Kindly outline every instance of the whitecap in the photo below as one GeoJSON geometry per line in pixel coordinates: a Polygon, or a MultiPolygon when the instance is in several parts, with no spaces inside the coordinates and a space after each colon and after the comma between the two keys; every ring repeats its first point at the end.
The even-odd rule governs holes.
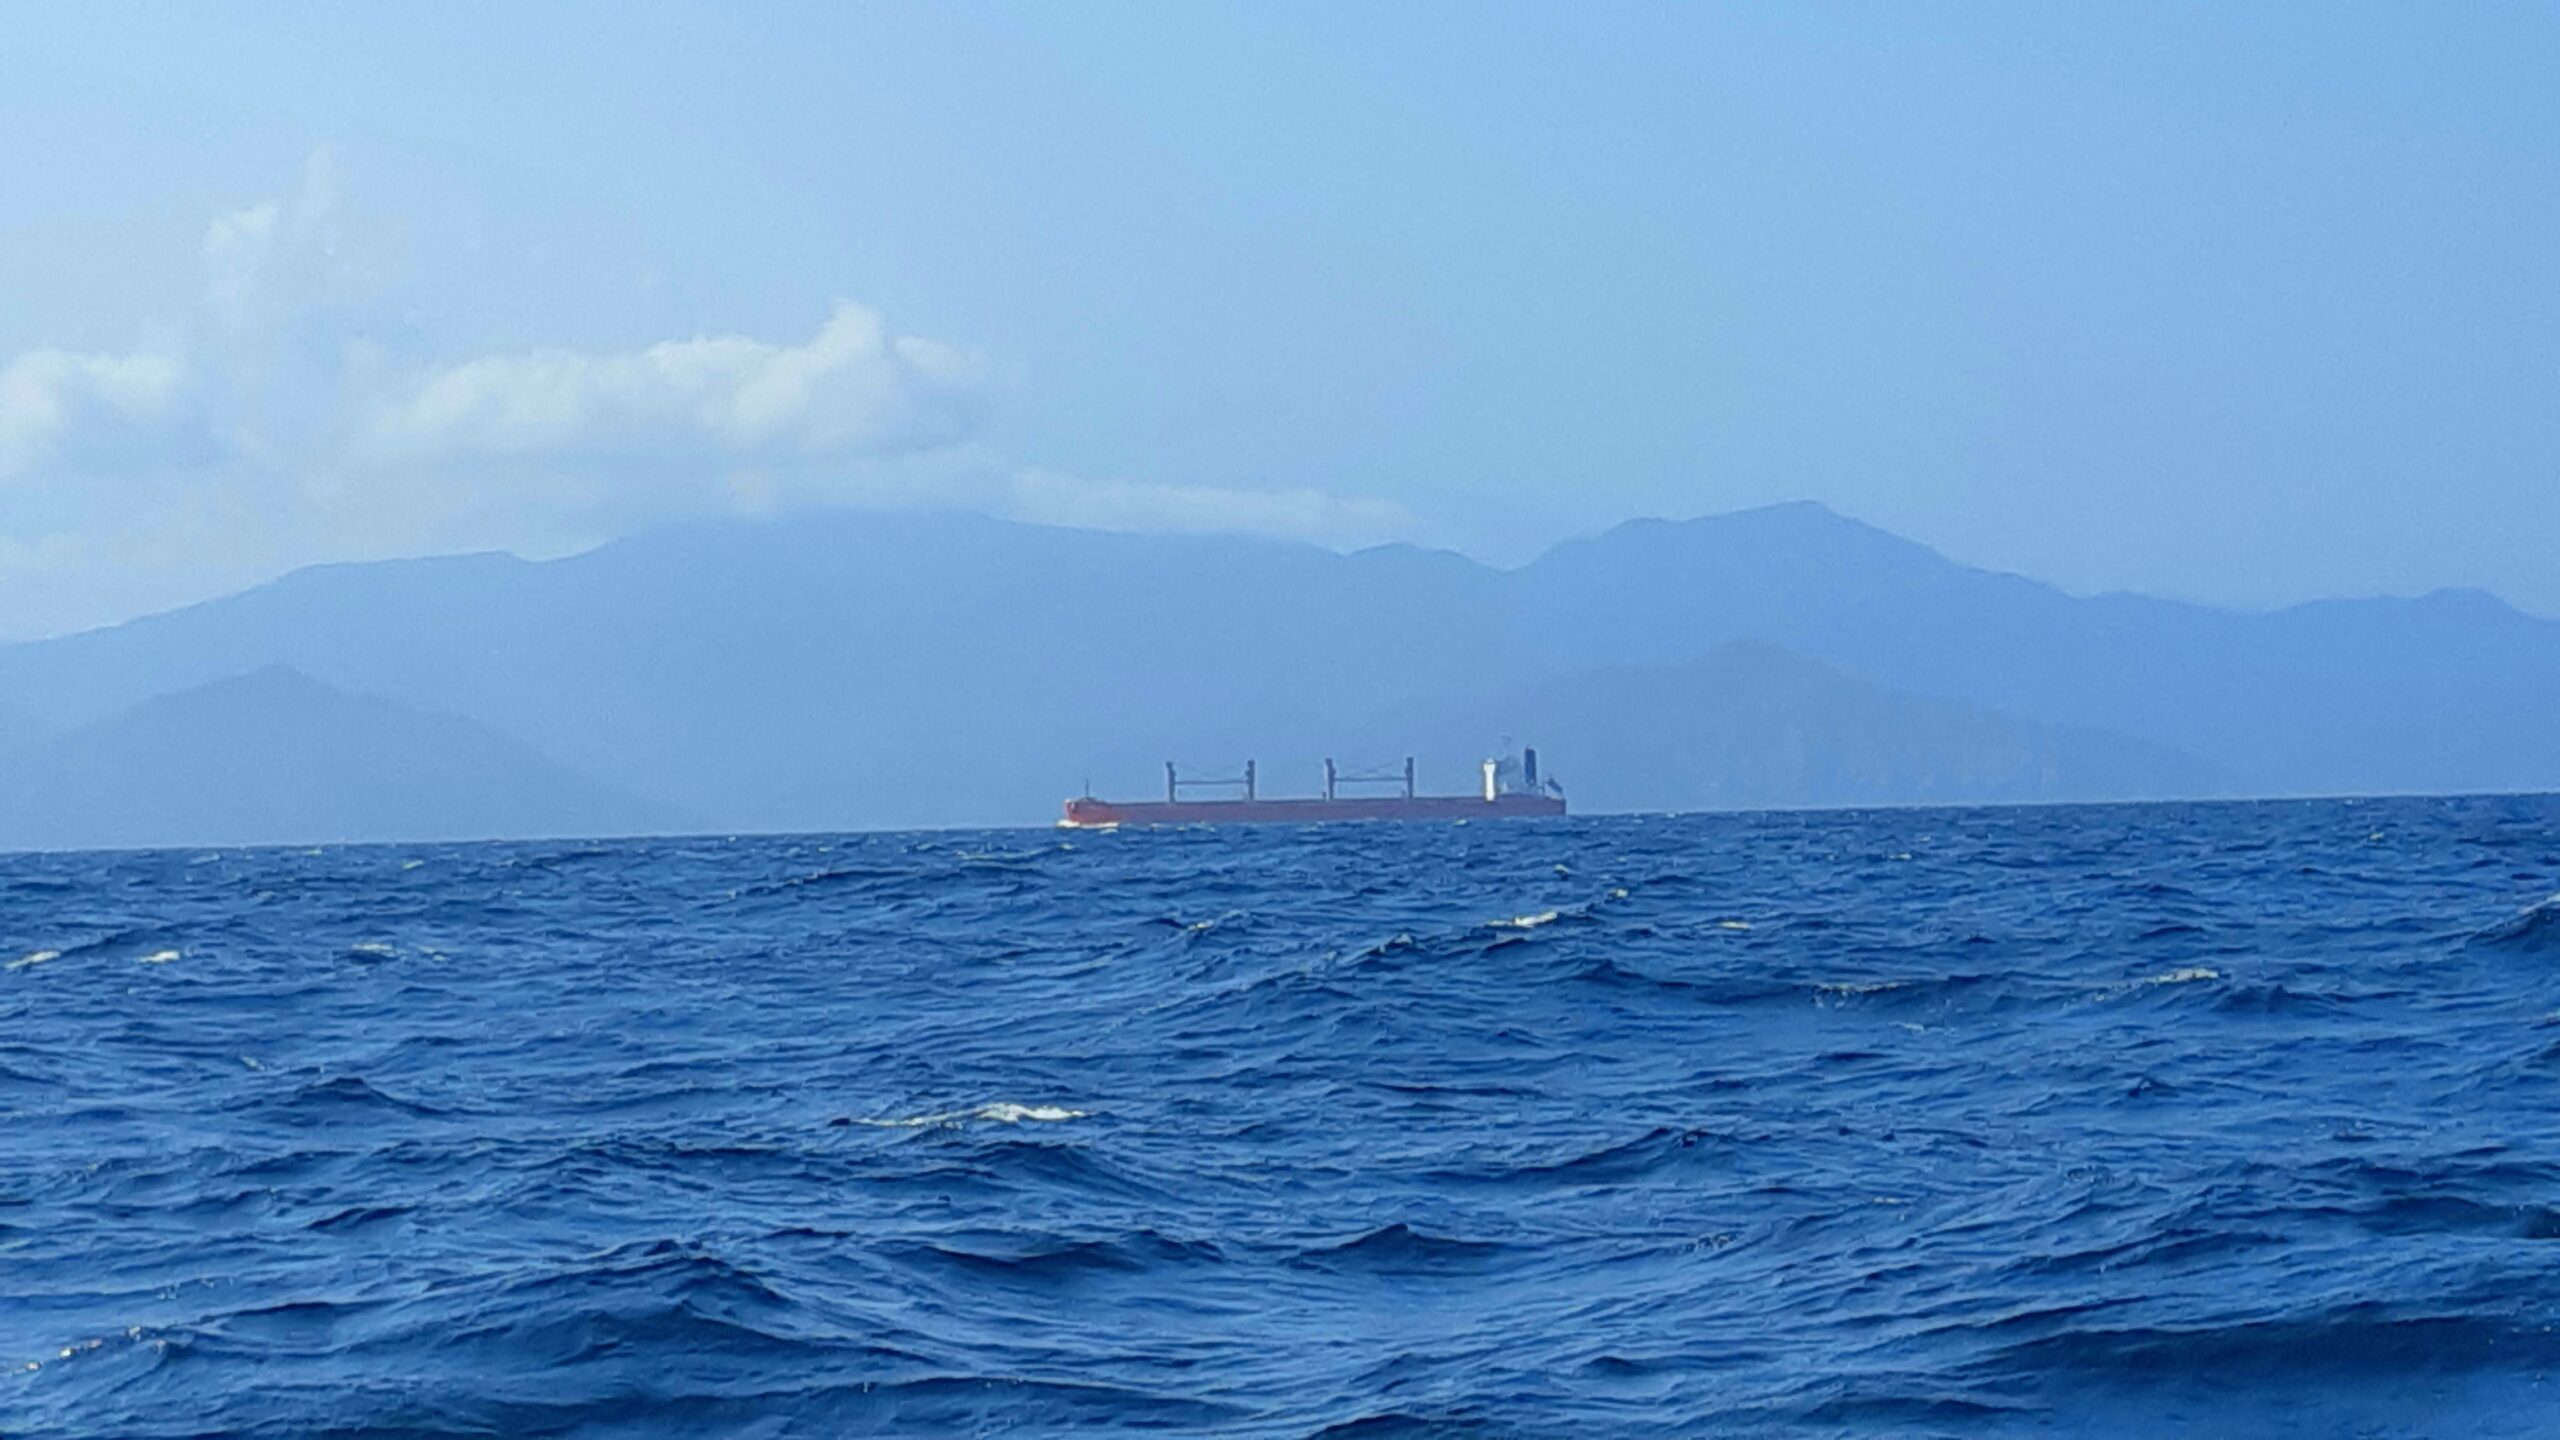
{"type": "Polygon", "coordinates": [[[1552,910],[1536,914],[1518,916],[1508,919],[1499,919],[1488,922],[1493,928],[1531,929],[1553,923],[1562,917],[1560,911],[1552,910]]]}
{"type": "Polygon", "coordinates": [[[1718,928],[1724,930],[1742,932],[1750,931],[1753,927],[1750,922],[1736,919],[1726,919],[1718,922],[1718,928]]]}
{"type": "Polygon", "coordinates": [[[9,962],[6,968],[13,971],[25,969],[60,958],[61,952],[53,949],[37,949],[16,960],[9,962]]]}
{"type": "Polygon", "coordinates": [[[2191,966],[2143,977],[2090,991],[2090,998],[2096,1002],[2118,999],[2151,987],[2215,981],[2225,978],[2219,971],[2204,966],[2191,966]]]}
{"type": "Polygon", "coordinates": [[[181,952],[176,949],[162,949],[139,957],[139,963],[148,964],[163,964],[175,961],[181,958],[181,952]]]}
{"type": "Polygon", "coordinates": [[[1058,1106],[1020,1104],[1012,1102],[995,1102],[967,1110],[957,1110],[893,1118],[858,1118],[855,1123],[871,1127],[908,1129],[959,1125],[970,1120],[1004,1124],[1039,1123],[1059,1123],[1088,1117],[1090,1112],[1058,1106]]]}
{"type": "Polygon", "coordinates": [[[1887,981],[1859,982],[1818,982],[1815,987],[1817,991],[1842,996],[1854,996],[1880,993],[1904,988],[1906,981],[1887,981]]]}
{"type": "Polygon", "coordinates": [[[973,1113],[976,1118],[1001,1123],[1016,1123],[1031,1122],[1054,1123],[1088,1117],[1088,1112],[1057,1106],[1027,1106],[1011,1103],[997,1103],[980,1107],[973,1113]]]}
{"type": "Polygon", "coordinates": [[[360,941],[347,947],[351,954],[379,957],[391,957],[397,954],[396,947],[386,942],[374,941],[360,941]]]}

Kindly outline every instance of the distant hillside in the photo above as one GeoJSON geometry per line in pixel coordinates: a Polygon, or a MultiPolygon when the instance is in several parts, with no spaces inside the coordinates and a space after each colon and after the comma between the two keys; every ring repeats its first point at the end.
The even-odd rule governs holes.
{"type": "Polygon", "coordinates": [[[0,704],[0,761],[13,754],[33,746],[51,735],[53,729],[22,710],[0,704]]]}
{"type": "Polygon", "coordinates": [[[1465,734],[1501,724],[1537,738],[1579,806],[1596,810],[1741,808],[2094,800],[2220,794],[2228,784],[2211,766],[2174,751],[2102,732],[2025,721],[1982,706],[1922,699],[1881,687],[1763,642],[1735,642],[1685,666],[1609,666],[1544,681],[1501,698],[1452,730],[1465,734]]]}
{"type": "Polygon", "coordinates": [[[2481,592],[2444,592],[2416,599],[2337,600],[2254,614],[2118,594],[2083,600],[2034,581],[1959,565],[1923,547],[1809,504],[1793,504],[1686,522],[1636,521],[1594,539],[1562,544],[1519,572],[1521,610],[1539,651],[1620,663],[1677,664],[1727,640],[1764,639],[1913,693],[1986,704],[2015,714],[2133,735],[2210,759],[2242,790],[2267,794],[2542,790],[2560,787],[2560,623],[2528,616],[2481,592]]]}
{"type": "Polygon", "coordinates": [[[1506,733],[1539,744],[1582,806],[1649,808],[1855,792],[1953,801],[2089,794],[2374,792],[2560,788],[2560,627],[2475,594],[2331,602],[2261,615],[2122,596],[2082,599],[2018,577],[1981,571],[1813,505],[1791,505],[1685,522],[1639,521],[1507,571],[1408,546],[1343,555],[1279,541],[1066,531],[956,515],[830,513],[665,529],[550,563],[487,555],[311,569],[241,595],[98,632],[0,649],[0,695],[65,728],[225,677],[283,664],[344,690],[473,721],[628,794],[658,796],[717,828],[800,829],[1046,822],[1074,789],[1151,794],[1164,758],[1208,766],[1256,756],[1273,777],[1311,775],[1327,753],[1356,764],[1416,753],[1432,788],[1470,786],[1473,763],[1506,733]],[[1544,732],[1582,716],[1565,703],[1595,684],[1613,687],[1623,713],[1582,741],[1544,732]],[[1777,664],[1708,657],[1748,640],[1823,662],[1837,684],[1777,664]]]}
{"type": "Polygon", "coordinates": [[[623,833],[684,828],[679,812],[633,798],[551,762],[528,747],[471,722],[339,692],[287,668],[272,668],[159,697],[61,734],[0,763],[0,847],[83,848],[623,833]]]}
{"type": "MultiPolygon", "coordinates": [[[[91,634],[0,649],[0,693],[41,693],[66,723],[212,678],[280,662],[347,689],[470,717],[625,788],[663,796],[721,827],[784,829],[1045,822],[1083,776],[1105,785],[1147,784],[1162,759],[1314,758],[1389,704],[1469,694],[1516,678],[1488,665],[1485,605],[1499,602],[1502,575],[1453,556],[1403,549],[1346,558],[1311,546],[1235,538],[1153,537],[1041,528],[964,516],[825,514],[778,524],[701,525],[647,534],[556,563],[483,556],[311,569],[244,594],[91,634]]],[[[1445,758],[1463,784],[1474,755],[1445,758]]]]}

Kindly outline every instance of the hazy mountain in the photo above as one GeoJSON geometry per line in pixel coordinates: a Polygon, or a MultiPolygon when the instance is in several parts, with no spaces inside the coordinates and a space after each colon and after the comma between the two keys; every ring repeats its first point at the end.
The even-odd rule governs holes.
{"type": "Polygon", "coordinates": [[[1685,666],[1605,666],[1533,683],[1441,728],[1458,737],[1504,728],[1533,737],[1565,779],[1574,804],[1595,810],[1732,808],[2091,800],[2222,794],[2228,782],[2209,765],[2170,750],[2098,731],[2036,723],[1978,705],[1922,699],[1858,679],[1771,644],[1735,641],[1685,666]]]}
{"type": "Polygon", "coordinates": [[[1633,523],[1507,571],[1405,546],[1345,555],[1275,541],[1065,531],[959,516],[833,513],[666,529],[551,563],[478,556],[312,569],[238,596],[90,634],[0,649],[0,694],[52,725],[74,726],[183,688],[281,663],[341,688],[477,722],[626,792],[661,798],[723,829],[1043,822],[1084,781],[1107,793],[1152,793],[1165,757],[1212,766],[1255,755],[1274,779],[1313,774],[1325,753],[1358,764],[1417,753],[1434,788],[1471,787],[1473,762],[1504,733],[1539,743],[1584,804],[1660,808],[1714,795],[1811,797],[1813,783],[1953,800],[2225,788],[2249,793],[2560,788],[2560,628],[2478,595],[2334,602],[2259,615],[2129,597],[2075,598],[2040,583],[1974,569],[1814,506],[1784,506],[1698,521],[1633,523]],[[1585,755],[1541,726],[1575,722],[1564,700],[1604,683],[1629,713],[1585,755]],[[1834,684],[1775,662],[1706,656],[1749,639],[1824,661],[1834,684]],[[1893,726],[1951,749],[1878,748],[1893,726]]]}
{"type": "MultiPolygon", "coordinates": [[[[1505,577],[1455,557],[1399,548],[1348,558],[1308,546],[1245,539],[1149,537],[1028,527],[969,517],[834,514],[771,525],[704,525],[646,535],[545,565],[489,556],[313,569],[239,596],[81,636],[0,650],[0,692],[39,694],[68,722],[180,686],[279,662],[352,690],[471,717],[626,788],[664,797],[726,826],[780,829],[1041,821],[1078,779],[1143,786],[1166,754],[1208,763],[1255,752],[1283,764],[1294,745],[1307,763],[1382,707],[1506,684],[1501,637],[1478,633],[1505,577]]],[[[1462,784],[1473,755],[1446,757],[1462,784]]]]}
{"type": "Polygon", "coordinates": [[[52,728],[21,710],[0,704],[0,760],[26,749],[49,737],[52,728]]]}
{"type": "Polygon", "coordinates": [[[415,711],[333,689],[279,666],[158,697],[51,738],[0,764],[0,844],[13,848],[71,848],[622,833],[685,828],[679,811],[641,801],[551,762],[528,747],[467,720],[415,711]]]}
{"type": "Polygon", "coordinates": [[[1521,611],[1542,652],[1624,663],[1677,663],[1727,640],[1762,638],[1915,693],[1984,703],[2022,715],[2132,734],[2212,760],[2242,788],[2263,794],[2560,789],[2560,623],[2528,616],[2481,592],[2443,592],[2421,598],[2325,601],[2270,613],[2246,613],[2125,595],[2080,599],[2038,582],[1958,565],[1925,548],[1807,503],[1684,522],[1636,521],[1591,540],[1564,543],[1519,572],[1521,611]]]}

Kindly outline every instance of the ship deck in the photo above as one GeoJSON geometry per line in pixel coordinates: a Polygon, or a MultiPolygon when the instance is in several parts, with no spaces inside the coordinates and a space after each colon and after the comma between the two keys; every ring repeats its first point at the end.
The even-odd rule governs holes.
{"type": "Polygon", "coordinates": [[[1342,821],[1437,821],[1555,817],[1567,813],[1563,799],[1554,795],[1506,794],[1490,800],[1477,796],[1314,797],[1124,802],[1081,797],[1067,802],[1061,825],[1078,828],[1124,825],[1157,825],[1311,823],[1342,821]]]}

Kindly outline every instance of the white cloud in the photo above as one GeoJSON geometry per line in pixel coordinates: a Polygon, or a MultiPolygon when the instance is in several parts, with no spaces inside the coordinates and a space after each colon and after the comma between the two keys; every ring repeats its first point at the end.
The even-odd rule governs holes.
{"type": "Polygon", "coordinates": [[[785,346],[734,335],[665,342],[632,352],[600,353],[560,349],[468,360],[400,382],[368,406],[357,429],[360,452],[367,459],[412,463],[471,458],[717,463],[900,453],[950,443],[969,431],[986,370],[981,360],[962,348],[919,337],[892,335],[879,314],[839,300],[830,318],[808,342],[785,346]]]}
{"type": "Polygon", "coordinates": [[[318,151],[290,193],[216,216],[201,241],[202,295],[189,315],[162,318],[168,339],[114,354],[39,347],[0,357],[0,640],[118,619],[307,562],[490,548],[560,554],[657,521],[709,513],[775,513],[807,505],[959,506],[1035,523],[1155,532],[1247,532],[1345,546],[1413,535],[1413,518],[1391,502],[1306,489],[1245,490],[1076,476],[1020,465],[973,442],[992,390],[990,364],[968,346],[897,332],[878,312],[840,299],[814,333],[796,341],[717,333],[623,349],[549,348],[461,357],[428,354],[399,305],[398,230],[349,212],[331,155],[318,151]]]}
{"type": "Polygon", "coordinates": [[[290,195],[253,204],[216,217],[209,225],[201,249],[206,317],[216,333],[257,340],[307,314],[346,301],[367,288],[366,267],[355,262],[347,244],[334,156],[324,147],[308,156],[300,181],[290,195]]]}
{"type": "Polygon", "coordinates": [[[335,344],[328,330],[295,334],[302,319],[346,297],[354,278],[341,256],[334,169],[326,150],[313,154],[293,195],[225,213],[211,221],[203,243],[204,291],[200,312],[184,318],[164,344],[118,354],[35,348],[0,361],[0,477],[98,478],[199,467],[288,451],[287,462],[319,461],[279,417],[313,408],[310,396],[281,407],[270,404],[268,379],[282,371],[300,384],[317,372],[329,394],[316,397],[320,410],[336,405],[340,356],[290,356],[295,344],[335,344]]]}
{"type": "Polygon", "coordinates": [[[110,354],[41,349],[23,353],[0,365],[0,480],[53,466],[82,466],[131,449],[134,441],[164,430],[177,412],[186,371],[175,357],[145,353],[110,354]]]}
{"type": "Polygon", "coordinates": [[[207,281],[207,305],[218,318],[235,325],[246,324],[257,295],[257,283],[274,240],[281,209],[277,202],[266,202],[217,217],[209,226],[203,250],[207,281]]]}

